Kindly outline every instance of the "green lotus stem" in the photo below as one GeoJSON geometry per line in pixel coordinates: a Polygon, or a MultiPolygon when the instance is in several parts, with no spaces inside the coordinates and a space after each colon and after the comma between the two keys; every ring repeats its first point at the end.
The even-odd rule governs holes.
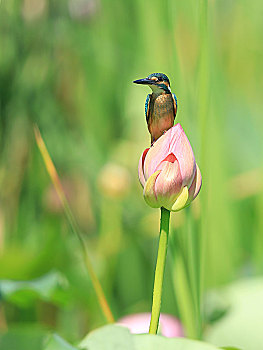
{"type": "Polygon", "coordinates": [[[156,264],[153,294],[152,309],[150,326],[149,330],[149,334],[157,334],[158,327],[160,314],[161,302],[163,281],[167,251],[168,241],[169,227],[170,215],[170,211],[162,207],[161,209],[160,232],[158,252],[157,260],[156,264]]]}

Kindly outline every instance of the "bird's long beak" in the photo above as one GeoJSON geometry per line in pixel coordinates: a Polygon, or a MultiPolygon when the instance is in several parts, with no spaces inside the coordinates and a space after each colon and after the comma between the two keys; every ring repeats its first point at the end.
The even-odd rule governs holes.
{"type": "Polygon", "coordinates": [[[147,78],[143,78],[145,79],[141,79],[133,81],[133,83],[147,85],[153,84],[156,83],[152,80],[147,78]]]}

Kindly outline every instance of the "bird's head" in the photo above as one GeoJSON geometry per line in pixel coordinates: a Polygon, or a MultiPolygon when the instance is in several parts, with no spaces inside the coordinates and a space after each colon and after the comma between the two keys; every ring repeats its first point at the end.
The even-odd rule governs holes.
{"type": "Polygon", "coordinates": [[[170,84],[168,77],[165,74],[161,73],[155,73],[151,74],[146,78],[133,81],[133,83],[147,85],[151,88],[154,94],[158,94],[165,93],[169,94],[171,93],[170,84]]]}

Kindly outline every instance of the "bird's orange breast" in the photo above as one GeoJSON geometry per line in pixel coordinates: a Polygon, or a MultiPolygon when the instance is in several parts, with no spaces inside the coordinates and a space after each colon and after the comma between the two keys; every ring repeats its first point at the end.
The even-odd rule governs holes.
{"type": "Polygon", "coordinates": [[[171,94],[162,94],[157,96],[152,95],[151,98],[149,108],[148,129],[152,137],[152,141],[156,141],[164,132],[173,126],[176,112],[174,109],[174,104],[173,99],[171,94]]]}

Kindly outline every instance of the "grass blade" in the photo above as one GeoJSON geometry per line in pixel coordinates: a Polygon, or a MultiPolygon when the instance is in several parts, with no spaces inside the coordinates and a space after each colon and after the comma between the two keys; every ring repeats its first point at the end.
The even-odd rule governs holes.
{"type": "Polygon", "coordinates": [[[85,242],[81,234],[66,197],[56,169],[47,149],[38,127],[35,124],[34,130],[36,142],[41,154],[46,168],[60,200],[72,231],[78,238],[83,252],[84,259],[85,265],[90,276],[92,284],[94,288],[98,300],[103,313],[108,323],[114,323],[114,318],[106,299],[101,285],[97,277],[88,254],[85,242]]]}

